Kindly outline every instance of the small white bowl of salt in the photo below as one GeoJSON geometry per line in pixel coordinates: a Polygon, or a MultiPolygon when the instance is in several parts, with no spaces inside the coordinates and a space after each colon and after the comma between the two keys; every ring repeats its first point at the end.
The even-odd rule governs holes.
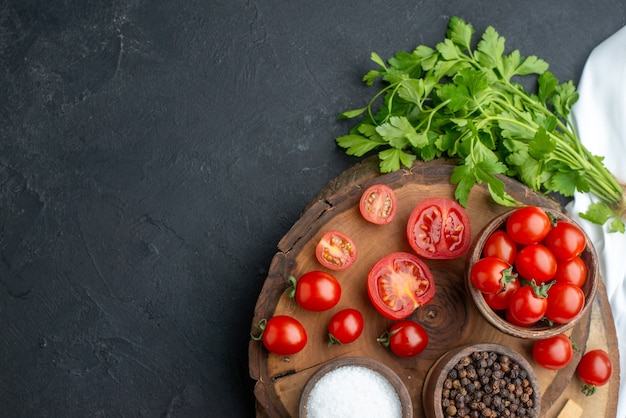
{"type": "Polygon", "coordinates": [[[299,417],[304,418],[371,418],[409,418],[413,416],[412,402],[408,390],[398,375],[389,367],[377,361],[362,357],[344,357],[329,362],[320,367],[308,380],[302,393],[299,406],[299,417]]]}

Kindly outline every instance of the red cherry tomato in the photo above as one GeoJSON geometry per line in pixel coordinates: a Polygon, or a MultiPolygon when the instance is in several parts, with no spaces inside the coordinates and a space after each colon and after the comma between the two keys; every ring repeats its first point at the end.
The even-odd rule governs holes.
{"type": "Polygon", "coordinates": [[[320,240],[316,247],[316,257],[322,266],[332,270],[343,270],[348,268],[356,261],[357,255],[357,248],[354,242],[345,234],[339,231],[332,230],[325,233],[320,240]]]}
{"type": "Polygon", "coordinates": [[[413,254],[401,252],[396,252],[387,255],[374,264],[369,272],[367,282],[368,294],[372,303],[381,314],[390,319],[398,320],[406,318],[417,308],[430,302],[435,294],[435,285],[432,273],[428,267],[423,261],[413,254]]]}
{"type": "Polygon", "coordinates": [[[513,279],[515,280],[510,281],[505,285],[505,289],[497,293],[483,294],[483,297],[486,303],[494,310],[503,310],[508,309],[510,304],[510,300],[512,295],[520,286],[520,282],[518,278],[513,279]]]}
{"type": "Polygon", "coordinates": [[[421,353],[427,346],[429,339],[426,330],[418,323],[411,320],[402,320],[393,324],[377,341],[384,346],[388,346],[394,354],[400,357],[412,357],[421,353]]]}
{"type": "Polygon", "coordinates": [[[541,340],[538,340],[534,343],[532,352],[534,360],[541,366],[547,369],[556,370],[563,368],[569,364],[573,357],[574,351],[572,343],[569,337],[563,334],[561,334],[541,340]]]}
{"type": "Polygon", "coordinates": [[[380,225],[388,224],[394,219],[397,209],[397,199],[394,191],[388,186],[384,184],[376,184],[371,186],[362,194],[359,206],[360,212],[364,219],[369,222],[380,225]]]}
{"type": "Polygon", "coordinates": [[[470,222],[468,214],[462,206],[453,200],[445,198],[427,198],[416,205],[409,218],[407,225],[407,239],[412,249],[420,256],[431,259],[450,259],[459,257],[465,254],[470,245],[471,237],[470,222]]]}
{"type": "Polygon", "coordinates": [[[596,349],[588,352],[583,355],[577,367],[577,373],[578,375],[584,383],[582,390],[587,396],[593,395],[596,391],[596,387],[604,385],[610,380],[612,373],[612,363],[610,358],[604,350],[596,349]]]}
{"type": "Polygon", "coordinates": [[[533,206],[525,206],[514,211],[508,218],[506,224],[506,230],[508,235],[514,242],[525,245],[537,243],[544,239],[551,227],[551,221],[547,214],[540,208],[533,206]]]}
{"type": "Polygon", "coordinates": [[[297,280],[292,276],[289,279],[292,286],[289,292],[289,296],[295,298],[298,305],[307,310],[317,312],[325,311],[333,307],[339,302],[341,295],[341,287],[337,279],[329,273],[321,271],[311,271],[304,274],[297,280]]]}
{"type": "Polygon", "coordinates": [[[307,335],[305,329],[301,323],[292,317],[284,315],[278,315],[266,320],[260,321],[257,327],[262,333],[258,336],[252,335],[253,339],[262,341],[267,350],[273,353],[286,356],[295,354],[301,351],[305,346],[307,342],[307,335]]]}
{"type": "Polygon", "coordinates": [[[551,286],[548,292],[548,305],[544,316],[549,320],[558,324],[564,324],[569,322],[575,318],[580,313],[584,306],[585,298],[584,294],[581,288],[572,284],[557,282],[551,286]]]}
{"type": "Polygon", "coordinates": [[[522,327],[527,327],[530,325],[518,321],[513,317],[511,316],[510,309],[507,309],[505,312],[505,319],[510,323],[517,326],[522,327]]]}
{"type": "Polygon", "coordinates": [[[517,245],[507,234],[504,230],[497,230],[488,237],[483,248],[483,257],[496,257],[501,259],[512,265],[514,263],[517,252],[517,245]]]}
{"type": "Polygon", "coordinates": [[[544,240],[544,244],[551,250],[556,258],[560,260],[566,260],[580,255],[586,247],[586,239],[582,230],[576,225],[570,222],[564,221],[558,221],[555,226],[551,228],[544,240]]]}
{"type": "Polygon", "coordinates": [[[493,257],[489,257],[480,259],[473,264],[470,270],[470,279],[474,287],[483,293],[496,293],[504,290],[506,283],[515,279],[516,275],[512,273],[512,266],[506,262],[499,258],[493,257]]]}
{"type": "Polygon", "coordinates": [[[363,330],[364,324],[363,316],[358,310],[351,308],[346,308],[333,315],[328,324],[329,346],[336,344],[348,344],[354,342],[361,334],[363,330]]]}
{"type": "Polygon", "coordinates": [[[587,272],[587,267],[584,261],[579,257],[575,257],[570,259],[557,261],[557,269],[554,278],[557,282],[570,283],[582,288],[586,280],[587,272]]]}
{"type": "Polygon", "coordinates": [[[516,258],[515,265],[515,269],[522,277],[528,280],[535,279],[537,283],[542,283],[548,281],[553,278],[556,272],[557,266],[556,260],[554,256],[548,248],[540,244],[532,244],[524,247],[520,250],[516,258]]]}
{"type": "Polygon", "coordinates": [[[522,286],[512,294],[508,312],[516,325],[531,326],[543,318],[545,314],[548,304],[546,286],[527,285],[529,286],[522,286]]]}

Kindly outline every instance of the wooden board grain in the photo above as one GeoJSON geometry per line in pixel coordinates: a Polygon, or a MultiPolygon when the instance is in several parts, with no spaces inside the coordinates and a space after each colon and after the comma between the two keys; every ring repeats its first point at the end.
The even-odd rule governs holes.
{"type": "MultiPolygon", "coordinates": [[[[427,329],[430,339],[427,349],[417,357],[409,359],[398,358],[375,341],[392,322],[378,313],[370,303],[364,283],[370,267],[383,256],[394,251],[411,251],[405,237],[406,222],[413,207],[424,198],[432,196],[453,198],[454,186],[448,183],[455,161],[439,160],[428,163],[418,162],[410,169],[379,176],[375,160],[365,160],[329,183],[305,210],[300,218],[278,244],[279,251],[273,259],[265,282],[256,304],[252,325],[263,319],[278,314],[293,315],[305,325],[310,340],[304,350],[294,356],[284,357],[268,353],[259,342],[251,341],[249,348],[249,374],[256,382],[255,391],[258,407],[258,417],[296,417],[301,390],[313,372],[328,360],[345,356],[363,356],[381,361],[396,371],[406,384],[413,400],[415,417],[422,417],[421,394],[423,379],[433,362],[448,349],[470,342],[497,342],[516,349],[534,365],[531,354],[532,342],[501,333],[484,320],[467,294],[464,285],[464,258],[448,261],[426,260],[436,279],[437,293],[432,302],[416,311],[411,317],[427,329]],[[316,313],[303,310],[285,295],[288,275],[298,277],[307,271],[322,269],[315,258],[314,249],[322,234],[331,229],[338,229],[352,237],[359,249],[359,259],[347,270],[333,273],[342,284],[343,294],[338,306],[326,312],[316,313]],[[395,221],[384,226],[370,224],[363,220],[358,210],[358,201],[363,190],[373,183],[384,183],[392,187],[398,196],[399,206],[395,221]],[[326,326],[332,314],[346,307],[358,308],[364,315],[366,326],[360,338],[352,344],[327,347],[326,326]]],[[[615,331],[604,288],[601,284],[592,310],[568,333],[581,349],[567,368],[553,372],[535,366],[542,393],[542,417],[556,417],[569,398],[601,418],[614,416],[616,411],[619,367],[615,331]],[[617,369],[611,382],[592,397],[586,397],[577,390],[580,384],[575,376],[575,366],[586,346],[603,347],[612,355],[617,369]]],[[[473,238],[491,218],[508,209],[493,203],[485,187],[475,187],[471,192],[467,208],[471,221],[473,238]]],[[[521,202],[562,210],[558,202],[546,196],[534,193],[520,183],[503,177],[509,194],[521,202]]]]}

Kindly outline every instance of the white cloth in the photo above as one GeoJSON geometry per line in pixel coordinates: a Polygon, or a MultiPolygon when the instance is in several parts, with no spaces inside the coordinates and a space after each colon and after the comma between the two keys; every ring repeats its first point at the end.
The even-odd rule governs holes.
{"type": "MultiPolygon", "coordinates": [[[[603,156],[606,167],[619,179],[626,181],[626,26],[594,48],[585,65],[578,88],[580,97],[572,112],[572,119],[582,143],[595,155],[603,156]]],[[[607,228],[593,224],[580,218],[578,214],[587,210],[590,203],[599,200],[593,195],[576,193],[573,201],[567,208],[571,217],[581,225],[593,242],[599,257],[600,272],[605,284],[617,331],[621,370],[617,417],[626,418],[626,234],[607,232],[607,228]]]]}

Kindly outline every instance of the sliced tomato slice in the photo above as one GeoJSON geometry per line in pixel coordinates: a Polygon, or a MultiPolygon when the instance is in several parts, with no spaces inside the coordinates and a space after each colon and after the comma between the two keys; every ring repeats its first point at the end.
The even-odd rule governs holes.
{"type": "Polygon", "coordinates": [[[375,184],[366,189],[361,197],[359,207],[361,214],[366,221],[379,225],[389,224],[394,219],[397,209],[397,199],[394,191],[388,186],[384,184],[375,184]]]}
{"type": "Polygon", "coordinates": [[[356,261],[357,253],[357,248],[352,239],[342,232],[335,230],[330,230],[323,235],[316,247],[316,257],[322,266],[332,270],[343,270],[348,268],[356,261]]]}
{"type": "Polygon", "coordinates": [[[369,297],[376,309],[385,317],[396,320],[404,319],[413,313],[417,308],[426,304],[432,300],[435,294],[435,286],[432,273],[428,267],[423,261],[413,254],[402,252],[395,252],[387,255],[378,261],[369,271],[367,285],[369,297]]]}
{"type": "Polygon", "coordinates": [[[471,244],[471,233],[469,217],[464,208],[456,202],[447,198],[432,197],[419,202],[412,212],[407,223],[407,239],[412,249],[420,256],[431,259],[451,259],[459,257],[465,254],[471,244]]]}

